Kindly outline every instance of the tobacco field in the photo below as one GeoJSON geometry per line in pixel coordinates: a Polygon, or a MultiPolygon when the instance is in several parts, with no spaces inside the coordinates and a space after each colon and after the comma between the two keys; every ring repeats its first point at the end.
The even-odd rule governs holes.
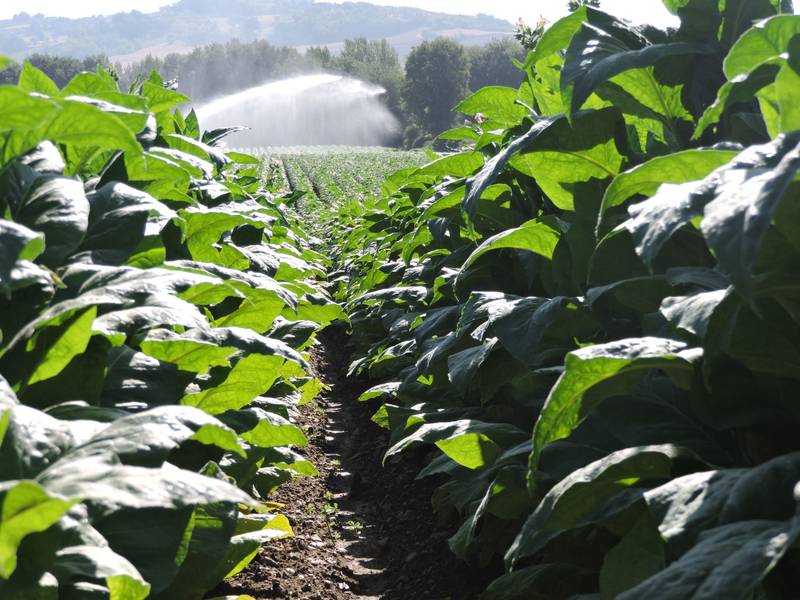
{"type": "Polygon", "coordinates": [[[494,574],[479,599],[792,599],[800,588],[800,21],[786,0],[663,0],[682,23],[676,30],[639,27],[587,5],[548,27],[520,67],[526,77],[520,88],[483,87],[456,106],[466,123],[441,135],[451,150],[437,155],[376,149],[255,149],[229,152],[222,141],[228,130],[204,131],[183,97],[154,74],[124,93],[104,70],[79,75],[61,91],[43,73],[26,64],[17,85],[0,89],[0,598],[199,599],[248,567],[261,546],[292,535],[292,524],[281,513],[281,484],[318,473],[303,451],[308,441],[296,417],[325,388],[310,367],[322,329],[345,329],[355,350],[348,375],[369,385],[358,401],[372,407],[374,425],[388,431],[385,468],[422,447],[429,451],[417,479],[437,482],[431,505],[450,534],[449,549],[472,568],[494,574]]]}

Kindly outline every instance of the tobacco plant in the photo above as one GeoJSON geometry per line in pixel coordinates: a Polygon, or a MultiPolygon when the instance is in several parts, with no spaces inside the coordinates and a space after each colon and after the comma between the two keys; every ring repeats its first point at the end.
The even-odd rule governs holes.
{"type": "Polygon", "coordinates": [[[792,598],[797,591],[800,481],[800,416],[796,401],[800,388],[800,185],[800,20],[789,2],[774,0],[664,0],[682,22],[676,30],[637,27],[588,5],[548,27],[521,67],[527,77],[521,88],[486,87],[456,107],[473,122],[439,136],[460,146],[423,167],[403,170],[386,179],[382,198],[364,207],[347,206],[334,229],[336,297],[347,305],[359,351],[351,369],[376,381],[361,399],[382,401],[373,421],[391,431],[387,458],[422,443],[437,452],[419,475],[439,480],[433,507],[459,524],[449,546],[461,558],[483,565],[504,563],[506,574],[491,584],[481,598],[792,598]]]}

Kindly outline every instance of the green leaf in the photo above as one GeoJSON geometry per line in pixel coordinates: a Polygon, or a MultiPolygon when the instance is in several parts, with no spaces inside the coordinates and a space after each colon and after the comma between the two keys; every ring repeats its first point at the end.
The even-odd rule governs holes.
{"type": "Polygon", "coordinates": [[[668,297],[664,299],[660,311],[665,317],[677,327],[687,331],[701,338],[705,336],[710,321],[716,309],[723,300],[729,295],[728,289],[702,293],[684,297],[668,297]]]}
{"type": "Polygon", "coordinates": [[[12,272],[20,260],[33,260],[44,251],[44,236],[21,225],[13,222],[0,219],[0,292],[7,293],[11,284],[12,272]]]}
{"type": "Polygon", "coordinates": [[[752,469],[725,469],[695,473],[674,479],[657,488],[647,492],[645,498],[651,513],[658,524],[662,536],[674,551],[681,554],[696,546],[710,530],[739,522],[769,521],[778,522],[793,517],[795,512],[794,489],[800,475],[800,454],[795,452],[772,459],[752,469]]]}
{"type": "Polygon", "coordinates": [[[709,246],[714,252],[721,267],[730,277],[734,285],[743,293],[749,294],[752,272],[773,215],[800,168],[800,140],[795,136],[784,140],[783,149],[785,153],[777,166],[766,173],[751,172],[745,181],[727,182],[717,188],[715,198],[706,205],[701,228],[709,246]]]}
{"type": "Polygon", "coordinates": [[[517,249],[530,251],[550,259],[560,238],[560,232],[549,225],[538,220],[531,220],[519,227],[505,231],[489,238],[470,254],[461,269],[462,274],[482,256],[489,252],[501,249],[517,249]]]}
{"type": "Polygon", "coordinates": [[[478,202],[489,186],[493,184],[511,158],[530,145],[530,143],[549,127],[563,117],[541,119],[536,122],[526,134],[518,137],[497,154],[473,177],[467,182],[466,195],[462,204],[464,211],[474,218],[478,202]]]}
{"type": "Polygon", "coordinates": [[[92,325],[96,317],[97,307],[92,307],[70,319],[66,324],[58,329],[58,336],[45,351],[43,356],[28,380],[27,385],[32,385],[38,382],[46,380],[56,376],[71,362],[73,358],[83,353],[86,349],[93,334],[92,325]]]}
{"type": "Polygon", "coordinates": [[[231,356],[236,352],[235,348],[221,347],[212,342],[194,339],[162,329],[148,332],[147,336],[141,344],[141,351],[161,361],[176,364],[180,370],[204,374],[212,367],[227,367],[231,356]]]}
{"type": "Polygon", "coordinates": [[[442,140],[465,141],[472,141],[474,142],[478,140],[480,136],[470,127],[466,126],[462,126],[448,130],[438,135],[437,139],[442,140]]]}
{"type": "Polygon", "coordinates": [[[525,441],[527,435],[521,430],[509,424],[491,423],[474,420],[463,419],[458,421],[429,423],[424,423],[394,444],[387,450],[384,460],[417,443],[435,444],[450,458],[463,466],[473,469],[480,469],[493,463],[502,452],[502,448],[512,447],[525,441]]]}
{"type": "Polygon", "coordinates": [[[82,102],[61,100],[61,109],[47,124],[41,135],[41,139],[70,145],[82,148],[97,148],[105,150],[118,150],[139,154],[142,150],[133,133],[117,116],[82,102]]]}
{"type": "Polygon", "coordinates": [[[426,176],[434,178],[451,177],[465,177],[471,175],[483,166],[484,162],[483,155],[479,152],[463,152],[461,153],[451,154],[437,159],[430,163],[418,169],[415,173],[415,177],[420,176],[426,176]]]}
{"type": "Polygon", "coordinates": [[[174,212],[148,194],[121,183],[109,183],[87,194],[90,210],[87,231],[78,251],[84,256],[90,255],[93,262],[103,264],[118,264],[126,260],[140,246],[147,230],[155,234],[171,219],[175,216],[174,212]]]}
{"type": "Polygon", "coordinates": [[[781,133],[790,132],[800,129],[800,109],[798,109],[798,99],[800,99],[800,75],[798,71],[800,67],[800,38],[791,51],[790,61],[783,65],[777,75],[774,86],[774,90],[764,90],[759,93],[763,113],[767,113],[763,105],[771,99],[767,96],[774,94],[778,114],[776,119],[766,116],[767,126],[771,136],[776,136],[781,133]]]}
{"type": "Polygon", "coordinates": [[[666,561],[664,545],[657,529],[648,515],[644,515],[619,543],[606,554],[600,574],[600,584],[601,596],[604,600],[616,598],[622,593],[663,570],[666,565],[666,561]]]}
{"type": "Polygon", "coordinates": [[[282,374],[287,373],[287,362],[282,356],[269,356],[254,354],[245,357],[239,360],[222,383],[203,391],[187,395],[181,400],[182,404],[199,408],[212,415],[220,414],[227,411],[240,409],[248,405],[258,396],[266,392],[282,374]]]}
{"type": "Polygon", "coordinates": [[[51,494],[33,481],[10,482],[0,483],[0,498],[2,502],[0,510],[0,578],[8,579],[17,567],[17,551],[22,540],[28,535],[45,531],[59,520],[76,502],[51,494]]]}
{"type": "MultiPolygon", "coordinates": [[[[629,81],[627,88],[632,91],[639,87],[648,90],[659,86],[651,72],[643,68],[652,66],[665,58],[706,53],[709,49],[701,45],[678,42],[652,45],[642,36],[619,21],[613,21],[603,28],[585,23],[571,41],[566,57],[561,77],[561,91],[570,108],[570,113],[576,113],[599,86],[614,77],[627,71],[637,70],[639,74],[637,82],[632,87],[629,81]]],[[[656,112],[669,119],[678,115],[663,102],[656,112]]]]}
{"type": "Polygon", "coordinates": [[[492,352],[498,340],[493,338],[476,347],[470,348],[456,353],[449,356],[447,361],[448,365],[448,378],[456,390],[462,394],[466,394],[472,382],[478,375],[481,368],[492,352]]]}
{"type": "Polygon", "coordinates": [[[76,578],[85,578],[91,580],[105,580],[107,586],[110,593],[110,600],[143,600],[149,596],[150,586],[142,577],[133,565],[127,560],[107,547],[102,547],[85,545],[68,547],[56,553],[53,573],[61,580],[65,581],[76,578]]]}
{"type": "Polygon", "coordinates": [[[42,71],[32,65],[29,61],[25,61],[19,77],[18,88],[26,92],[34,92],[50,96],[58,96],[60,93],[58,86],[42,71]]]}
{"type": "Polygon", "coordinates": [[[676,185],[664,183],[654,197],[629,207],[631,218],[620,226],[630,232],[636,243],[636,251],[650,267],[663,246],[679,228],[704,214],[713,202],[712,217],[707,224],[701,223],[704,233],[713,235],[708,244],[716,251],[721,251],[725,269],[730,273],[737,273],[739,285],[747,284],[749,273],[772,214],[780,200],[784,188],[791,180],[791,174],[796,168],[796,147],[800,138],[796,133],[782,136],[770,143],[751,147],[740,153],[730,162],[714,171],[702,181],[676,185]],[[761,210],[751,209],[749,199],[753,195],[761,201],[761,210]],[[746,234],[737,240],[732,233],[738,228],[737,236],[746,234]],[[741,257],[746,263],[737,262],[741,257]],[[775,168],[782,164],[780,172],[775,168]],[[731,244],[726,249],[722,244],[731,244]]]}
{"type": "Polygon", "coordinates": [[[659,369],[667,371],[693,371],[692,361],[698,357],[695,350],[687,350],[686,344],[660,338],[633,338],[580,349],[567,355],[564,372],[549,394],[533,432],[533,450],[530,460],[529,484],[534,485],[536,469],[544,446],[554,441],[568,437],[600,398],[594,397],[591,402],[586,402],[586,394],[591,388],[620,374],[642,370],[659,369]]]}
{"type": "MultiPolygon", "coordinates": [[[[7,132],[14,132],[29,131],[37,129],[47,123],[59,110],[59,105],[54,101],[49,99],[31,95],[16,87],[0,86],[0,131],[7,132]]],[[[37,143],[31,143],[26,150],[34,147],[37,143]]]]}
{"type": "Polygon", "coordinates": [[[548,197],[561,209],[574,210],[574,191],[576,184],[617,176],[625,160],[615,144],[615,132],[621,120],[620,114],[613,108],[575,113],[571,124],[565,119],[558,120],[534,139],[527,150],[510,159],[511,166],[525,174],[533,177],[548,197]]]}
{"type": "Polygon", "coordinates": [[[530,600],[532,595],[549,598],[574,597],[581,589],[581,579],[586,575],[573,565],[564,563],[547,563],[512,571],[493,581],[481,595],[479,600],[530,600]]]}
{"type": "Polygon", "coordinates": [[[741,36],[733,46],[725,59],[723,69],[729,81],[733,81],[739,76],[748,74],[764,63],[780,57],[787,49],[792,38],[800,33],[800,16],[794,15],[779,15],[758,23],[741,36]]]}
{"type": "Polygon", "coordinates": [[[87,230],[89,218],[89,204],[84,193],[83,185],[79,181],[60,177],[42,176],[35,179],[26,192],[14,214],[14,220],[45,235],[45,249],[40,261],[51,267],[61,266],[65,258],[78,248],[87,230]]]}
{"type": "Polygon", "coordinates": [[[141,94],[148,102],[150,111],[154,113],[158,113],[172,109],[189,101],[188,97],[184,95],[166,88],[162,85],[158,85],[150,81],[145,81],[142,86],[141,94]]]}
{"type": "MultiPolygon", "coordinates": [[[[220,575],[217,568],[226,558],[229,552],[230,541],[236,530],[239,515],[238,506],[221,503],[207,507],[199,507],[194,510],[187,529],[188,541],[185,537],[176,562],[180,562],[179,570],[169,587],[161,592],[161,597],[187,600],[202,597],[219,582],[224,574],[220,575]]],[[[203,474],[223,479],[225,476],[218,465],[209,463],[203,470],[203,474]]]]}
{"type": "Polygon", "coordinates": [[[115,464],[110,457],[96,455],[72,459],[66,458],[55,463],[37,477],[37,482],[48,491],[67,497],[80,497],[90,508],[92,513],[98,517],[109,515],[125,509],[143,510],[152,508],[175,509],[225,502],[253,505],[252,499],[231,484],[166,464],[160,468],[145,468],[115,464]]]}
{"type": "Polygon", "coordinates": [[[605,192],[601,209],[601,214],[613,207],[622,204],[636,194],[648,196],[654,195],[662,184],[667,183],[677,184],[702,179],[718,168],[729,162],[736,156],[737,152],[728,150],[692,149],[653,158],[646,162],[616,176],[605,192]]]}
{"type": "Polygon", "coordinates": [[[94,454],[113,455],[125,464],[140,465],[149,465],[154,462],[163,462],[171,452],[189,440],[212,446],[244,456],[244,451],[240,445],[236,433],[218,420],[197,409],[180,406],[164,406],[117,419],[71,452],[70,457],[84,455],[89,456],[94,454]]]}
{"type": "Polygon", "coordinates": [[[800,534],[800,521],[796,518],[786,522],[762,521],[745,521],[707,530],[693,549],[659,573],[618,597],[622,600],[631,600],[650,596],[671,600],[690,598],[748,598],[757,593],[761,582],[793,545],[800,534]]]}
{"type": "Polygon", "coordinates": [[[780,65],[767,62],[760,65],[750,72],[741,74],[726,82],[719,91],[715,102],[705,110],[698,122],[692,140],[698,140],[705,131],[714,124],[718,123],[727,109],[735,104],[747,102],[753,99],[758,92],[775,81],[778,73],[781,69],[780,65]]]}
{"type": "Polygon", "coordinates": [[[114,81],[91,72],[82,72],[74,76],[67,84],[61,92],[62,96],[79,96],[95,98],[100,98],[105,94],[119,92],[119,88],[114,81]]]}
{"type": "Polygon", "coordinates": [[[517,125],[527,115],[528,111],[516,102],[519,96],[518,90],[513,88],[501,86],[486,86],[477,91],[457,105],[454,110],[469,115],[475,115],[479,113],[492,121],[508,126],[517,125]]]}
{"type": "Polygon", "coordinates": [[[255,427],[241,434],[242,439],[255,446],[262,448],[274,448],[284,446],[306,446],[308,442],[301,429],[286,419],[274,413],[258,410],[257,414],[261,417],[255,427]]]}
{"type": "Polygon", "coordinates": [[[672,445],[653,445],[619,450],[582,468],[576,469],[552,488],[525,522],[506,555],[506,563],[510,568],[523,559],[541,552],[547,544],[565,532],[602,520],[642,500],[643,491],[635,487],[651,481],[657,482],[672,475],[676,461],[690,457],[692,453],[672,445]]]}

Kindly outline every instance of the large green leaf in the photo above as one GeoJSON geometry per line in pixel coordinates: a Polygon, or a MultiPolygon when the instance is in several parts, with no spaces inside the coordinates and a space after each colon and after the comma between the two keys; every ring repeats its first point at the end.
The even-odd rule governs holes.
{"type": "Polygon", "coordinates": [[[660,84],[656,81],[653,72],[647,68],[666,58],[678,56],[689,56],[706,52],[708,48],[698,45],[680,42],[652,45],[640,34],[619,21],[614,20],[601,27],[586,22],[572,39],[567,52],[561,79],[561,90],[572,114],[578,111],[598,87],[615,76],[627,71],[636,70],[636,77],[626,81],[627,91],[636,97],[650,93],[661,99],[655,107],[657,112],[669,120],[686,113],[670,106],[664,99],[660,84]]]}
{"type": "MultiPolygon", "coordinates": [[[[1,132],[13,132],[30,131],[41,127],[59,111],[59,107],[57,103],[51,100],[27,93],[17,87],[1,86],[0,90],[0,128],[1,132]]],[[[26,150],[36,146],[33,142],[26,150]]]]}
{"type": "Polygon", "coordinates": [[[226,502],[250,505],[254,502],[239,489],[226,482],[201,475],[166,464],[160,468],[149,468],[120,465],[107,456],[99,455],[72,459],[68,457],[53,464],[36,478],[37,483],[48,491],[62,496],[82,498],[96,516],[108,515],[124,509],[173,509],[226,502]]]}
{"type": "Polygon", "coordinates": [[[179,369],[204,374],[212,367],[224,367],[229,366],[229,358],[236,352],[236,348],[226,347],[221,347],[212,342],[185,336],[162,329],[149,331],[147,336],[141,344],[141,348],[144,353],[161,361],[176,364],[179,369]]]}
{"type": "Polygon", "coordinates": [[[545,118],[537,121],[526,134],[518,137],[490,160],[476,175],[467,182],[466,195],[463,201],[462,208],[473,218],[479,200],[488,187],[493,184],[510,159],[526,147],[543,132],[561,117],[545,118]]]}
{"type": "Polygon", "coordinates": [[[642,499],[644,491],[636,488],[651,480],[655,483],[672,475],[675,461],[691,457],[691,453],[684,449],[669,445],[657,445],[620,450],[575,471],[553,487],[526,521],[506,555],[507,566],[512,567],[521,560],[539,552],[551,541],[568,530],[598,521],[598,515],[610,516],[642,499]],[[611,501],[619,495],[622,500],[618,507],[611,501]]]}
{"type": "Polygon", "coordinates": [[[11,280],[12,272],[19,260],[32,260],[39,256],[44,249],[44,239],[42,235],[14,222],[4,220],[0,220],[0,292],[7,293],[11,280]]]}
{"type": "Polygon", "coordinates": [[[519,123],[528,113],[527,109],[516,102],[519,96],[518,90],[509,87],[499,86],[485,86],[464,100],[455,107],[455,111],[470,115],[475,115],[479,113],[492,121],[508,127],[519,123]]]}
{"type": "Polygon", "coordinates": [[[11,481],[0,484],[0,578],[8,579],[17,567],[17,551],[21,542],[26,536],[46,530],[59,520],[76,502],[60,495],[53,495],[33,481],[11,481]]]}
{"type": "Polygon", "coordinates": [[[667,371],[684,371],[690,374],[693,370],[692,362],[698,358],[697,351],[688,349],[685,344],[661,338],[633,338],[580,349],[567,355],[564,372],[548,396],[533,432],[533,449],[530,461],[530,484],[534,485],[536,470],[542,450],[546,444],[567,437],[601,398],[593,397],[589,403],[586,398],[587,392],[595,386],[616,376],[642,370],[660,369],[667,371]]]}
{"type": "Polygon", "coordinates": [[[146,466],[163,463],[171,452],[187,441],[192,440],[203,444],[216,446],[222,449],[244,456],[244,451],[240,445],[236,433],[216,419],[199,410],[183,406],[166,406],[118,419],[86,441],[79,447],[70,451],[69,456],[73,458],[83,455],[89,456],[95,454],[112,455],[118,458],[123,464],[146,466]]]}
{"type": "Polygon", "coordinates": [[[664,569],[666,562],[664,544],[656,528],[649,517],[645,514],[636,524],[621,540],[618,544],[606,554],[600,576],[601,597],[605,599],[617,598],[621,593],[630,589],[664,569]]]}
{"type": "Polygon", "coordinates": [[[89,218],[89,204],[84,193],[83,186],[78,180],[56,177],[43,176],[35,179],[26,192],[16,209],[12,209],[14,220],[36,231],[42,232],[45,236],[45,250],[41,258],[42,262],[52,267],[60,266],[66,257],[78,248],[87,230],[89,218]]]}
{"type": "Polygon", "coordinates": [[[749,294],[752,271],[774,213],[800,168],[800,136],[795,135],[779,142],[783,155],[779,163],[767,173],[750,172],[744,181],[726,181],[717,188],[715,198],[706,205],[701,228],[709,246],[713,250],[720,265],[740,291],[749,294]]]}
{"type": "Polygon", "coordinates": [[[470,420],[462,420],[451,422],[424,423],[389,448],[385,455],[386,459],[417,443],[425,443],[434,444],[455,462],[471,469],[479,469],[491,464],[502,454],[502,448],[511,447],[523,442],[526,436],[522,430],[507,424],[492,423],[470,420]]]}
{"type": "Polygon", "coordinates": [[[707,530],[693,549],[659,573],[621,595],[621,599],[630,600],[650,596],[671,600],[690,598],[735,598],[744,600],[758,593],[761,582],[793,545],[800,534],[800,522],[795,518],[787,522],[764,521],[745,521],[707,530]]]}
{"type": "Polygon", "coordinates": [[[779,58],[787,49],[792,38],[800,33],[800,16],[794,15],[779,15],[758,23],[738,39],[731,49],[724,61],[724,71],[729,80],[733,80],[739,76],[748,74],[761,65],[773,59],[779,58]]]}
{"type": "Polygon", "coordinates": [[[538,220],[532,220],[519,227],[502,232],[488,239],[469,255],[462,268],[462,273],[475,263],[480,257],[489,252],[502,249],[516,249],[530,251],[546,258],[552,258],[554,250],[560,238],[560,233],[548,224],[538,220]]]}
{"type": "Polygon", "coordinates": [[[68,547],[56,553],[55,562],[53,572],[60,580],[67,581],[77,578],[84,578],[90,580],[105,580],[109,593],[109,600],[143,600],[149,596],[150,586],[130,562],[107,547],[87,546],[68,547]]]}
{"type": "Polygon", "coordinates": [[[71,100],[61,100],[60,109],[46,125],[41,135],[41,140],[48,140],[83,148],[98,148],[106,150],[121,150],[126,152],[137,153],[142,151],[134,135],[126,125],[117,116],[85,103],[71,100]]]}
{"type": "Polygon", "coordinates": [[[796,452],[773,459],[753,469],[726,469],[696,473],[675,479],[647,493],[645,499],[658,525],[662,536],[670,546],[680,553],[686,552],[696,544],[707,530],[739,522],[766,521],[781,521],[791,518],[795,511],[794,489],[800,475],[800,456],[796,452]]]}
{"type": "Polygon", "coordinates": [[[148,102],[150,111],[157,113],[174,108],[189,101],[188,97],[151,81],[145,81],[142,86],[141,94],[148,102]]]}
{"type": "Polygon", "coordinates": [[[698,139],[710,127],[721,119],[726,110],[738,103],[744,103],[753,99],[759,91],[774,82],[781,68],[780,64],[781,58],[774,63],[769,61],[762,64],[750,72],[736,76],[721,87],[714,103],[706,109],[697,124],[694,134],[692,139],[698,139]]]}
{"type": "Polygon", "coordinates": [[[648,265],[652,265],[661,249],[680,227],[703,215],[710,203],[715,205],[708,224],[702,224],[704,233],[712,238],[708,244],[716,251],[722,251],[720,261],[728,273],[735,276],[740,285],[746,285],[769,219],[797,167],[795,158],[798,135],[790,134],[763,145],[750,147],[700,181],[674,185],[665,183],[653,197],[628,208],[632,218],[621,225],[631,233],[636,243],[636,251],[648,265]],[[761,210],[750,210],[750,199],[753,194],[761,200],[761,210]],[[739,239],[733,239],[733,232],[738,229],[739,239]],[[783,161],[780,173],[775,168],[783,161]]]}
{"type": "Polygon", "coordinates": [[[449,177],[465,177],[471,175],[483,166],[484,162],[482,154],[478,152],[463,152],[445,156],[437,159],[416,171],[415,176],[424,176],[436,178],[449,177]]]}
{"type": "Polygon", "coordinates": [[[118,264],[127,259],[137,248],[148,231],[152,235],[159,234],[165,223],[175,215],[170,209],[147,194],[126,185],[118,183],[109,183],[87,195],[90,209],[87,231],[79,249],[81,253],[89,253],[93,262],[101,264],[118,264]]]}
{"type": "Polygon", "coordinates": [[[38,339],[41,347],[41,339],[53,337],[52,341],[48,339],[47,344],[38,363],[28,379],[27,384],[32,385],[56,376],[77,356],[85,352],[92,336],[92,326],[96,317],[96,307],[91,307],[85,311],[78,313],[59,327],[55,328],[55,332],[51,337],[48,331],[38,339]]]}
{"type": "Polygon", "coordinates": [[[621,118],[614,108],[576,113],[570,123],[565,119],[558,120],[535,138],[525,151],[511,158],[510,163],[512,167],[534,178],[545,193],[560,209],[573,210],[575,201],[574,192],[576,185],[596,179],[602,180],[618,175],[625,160],[616,145],[615,133],[621,118]]]}
{"type": "Polygon", "coordinates": [[[654,158],[638,166],[615,177],[605,193],[601,210],[601,214],[613,207],[621,204],[637,194],[648,196],[654,195],[662,184],[667,183],[677,184],[702,179],[735,157],[737,153],[731,150],[693,149],[654,158]]]}
{"type": "Polygon", "coordinates": [[[21,70],[18,84],[18,88],[26,92],[34,92],[50,96],[58,96],[60,92],[57,85],[42,71],[34,66],[26,60],[21,70]]]}
{"type": "Polygon", "coordinates": [[[248,405],[258,396],[269,390],[279,377],[286,374],[296,374],[299,367],[296,363],[289,363],[282,356],[253,354],[240,359],[230,372],[224,381],[215,386],[205,390],[185,396],[182,400],[182,404],[199,408],[212,415],[220,414],[227,411],[240,409],[248,405]]]}

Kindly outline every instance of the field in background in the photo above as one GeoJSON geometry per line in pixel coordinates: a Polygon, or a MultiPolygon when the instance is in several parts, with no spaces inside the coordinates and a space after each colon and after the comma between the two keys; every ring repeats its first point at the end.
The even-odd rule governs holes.
{"type": "Polygon", "coordinates": [[[379,194],[381,185],[385,178],[400,169],[422,165],[430,159],[425,151],[403,151],[380,147],[312,146],[274,147],[244,149],[248,153],[263,158],[268,170],[267,181],[275,190],[307,192],[302,201],[307,208],[316,201],[331,206],[335,206],[348,201],[362,201],[367,197],[379,194]]]}

